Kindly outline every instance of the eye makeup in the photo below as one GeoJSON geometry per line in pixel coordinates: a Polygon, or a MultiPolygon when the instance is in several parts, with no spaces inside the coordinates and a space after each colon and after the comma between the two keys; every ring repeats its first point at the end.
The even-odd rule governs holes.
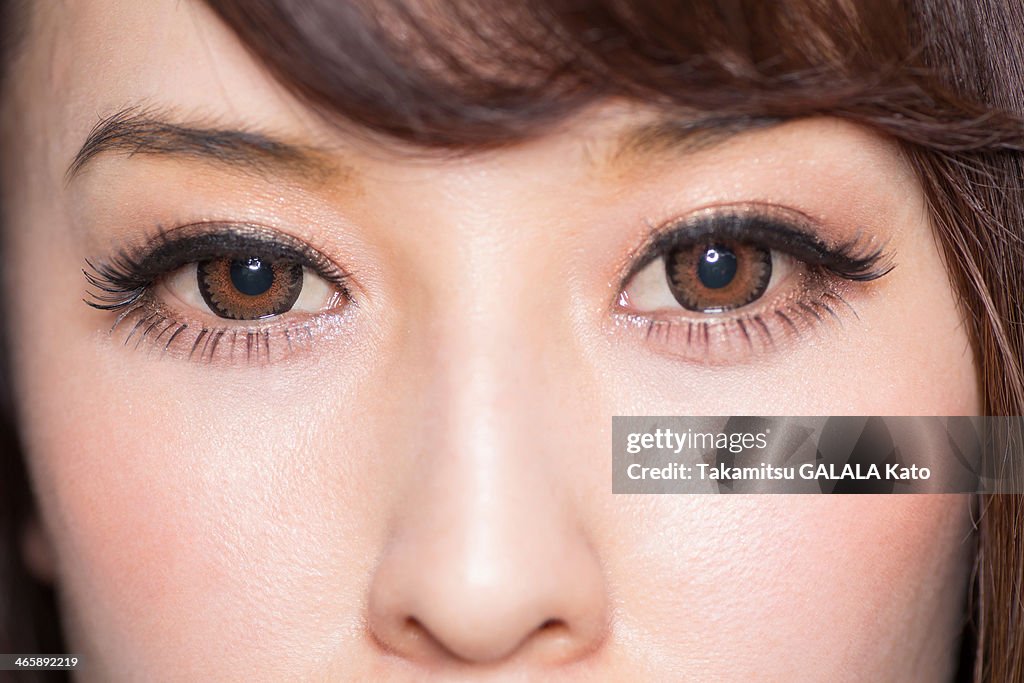
{"type": "Polygon", "coordinates": [[[845,315],[858,315],[848,300],[850,294],[887,275],[894,267],[891,253],[862,231],[847,242],[827,243],[818,236],[824,231],[800,213],[772,205],[740,205],[709,208],[658,227],[635,255],[622,280],[614,310],[615,322],[642,333],[645,342],[668,354],[695,361],[722,364],[739,362],[776,347],[777,340],[798,337],[827,322],[843,325],[845,315]]]}
{"type": "MultiPolygon", "coordinates": [[[[798,337],[828,322],[842,324],[847,316],[858,316],[847,296],[892,271],[892,255],[863,232],[846,242],[826,242],[818,236],[824,231],[802,214],[776,206],[742,205],[708,208],[662,225],[635,251],[622,279],[612,318],[616,324],[641,333],[643,343],[676,357],[715,364],[739,363],[760,352],[774,349],[778,340],[798,337]]],[[[318,335],[336,329],[354,306],[351,276],[320,252],[300,240],[266,227],[244,223],[203,222],[160,231],[140,247],[125,249],[105,261],[86,261],[85,277],[91,289],[86,304],[117,314],[110,331],[129,347],[148,346],[159,354],[201,361],[270,362],[310,347],[318,335]]]]}
{"type": "Polygon", "coordinates": [[[87,261],[84,274],[91,289],[85,302],[96,309],[118,313],[109,333],[123,335],[122,344],[136,348],[146,344],[160,353],[201,361],[225,361],[268,362],[310,346],[316,336],[335,326],[353,304],[351,276],[327,257],[298,239],[259,225],[204,222],[161,231],[142,246],[123,250],[107,261],[87,261]]]}

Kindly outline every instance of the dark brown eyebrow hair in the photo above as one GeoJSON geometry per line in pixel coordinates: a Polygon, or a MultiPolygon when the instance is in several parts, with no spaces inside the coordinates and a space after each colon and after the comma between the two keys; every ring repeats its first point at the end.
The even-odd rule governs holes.
{"type": "MultiPolygon", "coordinates": [[[[131,106],[99,121],[90,132],[66,171],[66,181],[70,182],[95,158],[105,153],[118,152],[133,156],[137,154],[160,155],[216,163],[258,174],[294,173],[320,180],[338,167],[329,161],[325,153],[312,147],[285,142],[263,133],[196,123],[188,124],[173,122],[171,115],[131,106]]],[[[690,117],[679,115],[667,115],[629,129],[618,138],[611,159],[613,163],[626,156],[644,156],[668,152],[684,154],[713,146],[745,131],[778,123],[778,119],[766,117],[690,117]]]]}
{"type": "Polygon", "coordinates": [[[103,153],[118,152],[132,156],[137,154],[160,155],[222,164],[229,167],[259,174],[289,172],[321,179],[338,165],[329,163],[324,153],[314,148],[282,141],[260,132],[175,122],[162,113],[131,106],[105,118],[95,125],[67,169],[65,181],[70,182],[94,159],[103,153]]]}
{"type": "Polygon", "coordinates": [[[644,156],[666,152],[687,154],[713,147],[747,131],[768,127],[782,123],[784,119],[766,116],[690,116],[669,114],[660,116],[649,122],[627,130],[619,139],[611,158],[613,162],[625,156],[637,155],[644,156]]]}

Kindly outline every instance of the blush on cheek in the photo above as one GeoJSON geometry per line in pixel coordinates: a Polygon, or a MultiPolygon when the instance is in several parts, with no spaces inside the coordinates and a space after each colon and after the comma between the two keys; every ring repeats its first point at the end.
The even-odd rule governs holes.
{"type": "MultiPolygon", "coordinates": [[[[89,643],[93,636],[143,662],[159,661],[159,644],[174,628],[175,621],[190,628],[177,630],[178,637],[187,637],[210,611],[209,602],[194,603],[198,596],[215,596],[236,578],[222,561],[232,538],[215,521],[221,514],[211,514],[207,520],[196,514],[194,470],[190,469],[187,436],[154,430],[112,429],[108,426],[124,423],[99,408],[90,423],[75,422],[53,432],[81,446],[71,451],[66,443],[37,444],[36,449],[43,505],[60,560],[60,585],[76,631],[72,639],[89,643]],[[82,424],[108,425],[103,434],[88,434],[82,424]],[[217,537],[225,544],[215,552],[204,546],[217,537]],[[152,652],[142,651],[147,643],[158,647],[152,652]]],[[[152,425],[187,424],[164,413],[162,419],[146,422],[152,425]]]]}
{"type": "Polygon", "coordinates": [[[303,652],[330,637],[337,645],[339,625],[356,619],[363,579],[370,572],[355,559],[372,555],[364,550],[343,556],[344,544],[324,544],[323,538],[352,537],[344,529],[332,528],[321,497],[302,488],[316,489],[317,473],[307,469],[303,479],[288,468],[300,468],[305,456],[295,451],[294,432],[254,429],[275,419],[288,421],[288,408],[264,402],[248,410],[248,420],[238,421],[235,407],[244,401],[230,387],[215,396],[177,401],[98,376],[90,388],[89,418],[54,411],[36,415],[30,423],[47,427],[29,431],[29,445],[46,525],[56,545],[60,585],[72,643],[86,651],[116,651],[118,669],[159,677],[162,666],[183,670],[176,653],[203,653],[216,659],[218,666],[201,670],[243,671],[303,671],[309,662],[288,662],[283,651],[303,652]]]}
{"type": "Polygon", "coordinates": [[[845,496],[750,496],[659,497],[639,515],[632,514],[622,521],[640,543],[627,570],[621,571],[630,581],[617,589],[624,604],[634,606],[636,623],[650,649],[662,648],[668,658],[680,658],[680,667],[695,665],[709,679],[799,680],[814,670],[825,680],[847,680],[851,671],[868,680],[934,680],[921,672],[931,666],[939,677],[953,655],[961,624],[973,544],[969,522],[969,497],[964,495],[845,496]],[[891,676],[903,670],[905,678],[891,676]]]}

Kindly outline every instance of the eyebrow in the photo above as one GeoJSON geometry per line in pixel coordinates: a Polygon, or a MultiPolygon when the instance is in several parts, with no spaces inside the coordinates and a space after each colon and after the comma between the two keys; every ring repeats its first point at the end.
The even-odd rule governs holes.
{"type": "Polygon", "coordinates": [[[97,158],[106,153],[123,153],[130,157],[139,154],[218,164],[245,172],[276,175],[291,173],[321,180],[338,166],[329,162],[326,154],[312,147],[286,142],[260,132],[176,122],[153,112],[132,107],[125,109],[103,119],[94,126],[69,166],[65,177],[68,184],[97,158]]]}
{"type": "Polygon", "coordinates": [[[632,157],[648,157],[666,153],[679,154],[692,153],[713,147],[747,131],[768,127],[781,123],[783,119],[766,116],[717,116],[691,117],[668,114],[626,130],[617,140],[610,157],[613,163],[632,157]]]}
{"type": "MultiPolygon", "coordinates": [[[[269,175],[293,174],[320,181],[339,169],[338,165],[330,162],[325,152],[312,147],[283,141],[261,132],[174,121],[173,117],[130,106],[105,118],[95,125],[67,169],[65,177],[68,184],[97,158],[107,153],[155,155],[183,160],[217,164],[245,172],[269,175]]],[[[610,159],[614,164],[631,157],[649,157],[664,153],[685,154],[713,147],[743,132],[776,124],[782,120],[773,117],[727,116],[694,117],[667,115],[630,128],[617,138],[610,159]]]]}

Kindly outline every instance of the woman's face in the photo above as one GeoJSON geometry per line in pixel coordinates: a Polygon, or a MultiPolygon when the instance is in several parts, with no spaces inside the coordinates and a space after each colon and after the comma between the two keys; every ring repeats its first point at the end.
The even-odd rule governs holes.
{"type": "MultiPolygon", "coordinates": [[[[610,493],[610,428],[612,415],[974,415],[980,407],[971,352],[916,180],[892,144],[850,124],[824,118],[694,138],[644,106],[606,101],[523,143],[486,153],[441,156],[326,124],[272,81],[223,25],[196,1],[95,1],[38,5],[4,108],[5,303],[20,424],[44,530],[32,556],[60,587],[70,649],[84,656],[90,677],[380,679],[558,674],[582,679],[939,680],[952,667],[968,575],[970,500],[964,496],[624,496],[610,493]],[[738,270],[728,284],[666,277],[665,259],[636,267],[653,234],[681,219],[699,227],[716,215],[744,230],[750,216],[766,216],[856,260],[881,250],[893,271],[864,283],[776,250],[733,246],[738,270]],[[109,288],[116,311],[92,309],[83,268],[109,288]],[[225,246],[242,244],[262,262],[219,257],[225,246]],[[121,114],[81,151],[95,124],[121,114]]],[[[707,255],[680,248],[673,258],[708,267],[707,255]]]]}

